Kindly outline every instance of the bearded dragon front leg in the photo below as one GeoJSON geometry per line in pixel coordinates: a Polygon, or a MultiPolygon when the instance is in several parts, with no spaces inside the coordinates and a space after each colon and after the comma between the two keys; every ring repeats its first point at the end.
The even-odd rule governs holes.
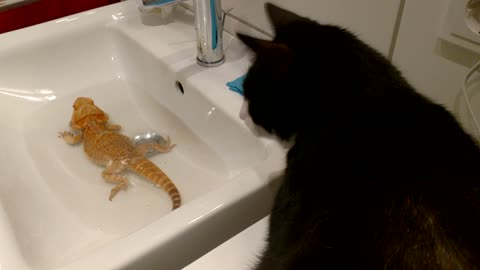
{"type": "Polygon", "coordinates": [[[153,143],[146,143],[137,145],[135,149],[139,154],[143,156],[147,153],[149,149],[154,149],[159,152],[162,153],[167,153],[171,151],[176,145],[177,144],[172,144],[169,136],[167,136],[167,140],[163,144],[153,143]]]}
{"type": "Polygon", "coordinates": [[[116,194],[121,190],[126,190],[128,187],[128,179],[125,177],[121,175],[122,171],[125,169],[125,165],[121,162],[112,162],[111,164],[107,165],[107,167],[103,170],[102,175],[102,176],[107,182],[116,184],[114,188],[112,188],[109,198],[110,202],[116,194]]]}
{"type": "Polygon", "coordinates": [[[72,132],[66,131],[62,131],[64,132],[59,132],[59,133],[58,137],[63,139],[66,143],[71,144],[71,145],[76,144],[82,141],[83,139],[83,135],[80,133],[76,135],[75,136],[72,132]]]}

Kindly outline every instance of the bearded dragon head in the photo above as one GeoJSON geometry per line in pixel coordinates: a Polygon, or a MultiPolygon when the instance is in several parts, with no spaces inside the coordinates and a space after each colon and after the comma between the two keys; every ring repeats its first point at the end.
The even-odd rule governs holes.
{"type": "Polygon", "coordinates": [[[75,130],[81,130],[87,125],[91,122],[94,121],[98,123],[106,123],[108,120],[108,116],[99,108],[95,105],[93,100],[87,97],[78,97],[75,101],[73,105],[73,112],[70,124],[71,128],[75,130]]]}

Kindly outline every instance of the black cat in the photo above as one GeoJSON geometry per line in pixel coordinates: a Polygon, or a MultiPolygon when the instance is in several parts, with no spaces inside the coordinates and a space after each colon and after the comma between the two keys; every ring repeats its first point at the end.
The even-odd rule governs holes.
{"type": "Polygon", "coordinates": [[[248,112],[254,123],[285,141],[292,141],[293,145],[288,152],[284,180],[276,197],[270,220],[268,243],[256,269],[477,269],[480,265],[480,151],[474,140],[463,130],[453,116],[444,108],[418,93],[386,58],[345,29],[336,26],[320,24],[270,4],[265,6],[276,33],[273,41],[262,40],[240,34],[239,38],[257,54],[244,82],[244,92],[248,112]]]}

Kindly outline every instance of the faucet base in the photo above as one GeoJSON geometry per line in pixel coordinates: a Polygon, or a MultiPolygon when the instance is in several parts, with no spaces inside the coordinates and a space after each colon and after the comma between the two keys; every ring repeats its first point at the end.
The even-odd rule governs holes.
{"type": "Polygon", "coordinates": [[[200,66],[207,67],[215,67],[219,66],[225,62],[225,58],[223,56],[220,60],[212,62],[205,62],[200,59],[197,56],[197,62],[200,66]]]}

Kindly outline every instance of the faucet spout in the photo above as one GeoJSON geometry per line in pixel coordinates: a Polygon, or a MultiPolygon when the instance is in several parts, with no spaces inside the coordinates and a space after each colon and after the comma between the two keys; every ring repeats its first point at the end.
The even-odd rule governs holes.
{"type": "MultiPolygon", "coordinates": [[[[222,38],[225,15],[221,7],[221,0],[193,0],[193,9],[195,20],[195,24],[197,44],[197,63],[202,66],[207,67],[215,67],[223,64],[225,60],[224,55],[222,38]]],[[[137,0],[141,11],[147,11],[157,7],[173,4],[177,4],[186,0],[137,0]]]]}
{"type": "Polygon", "coordinates": [[[223,64],[225,60],[223,50],[223,41],[222,37],[223,29],[223,11],[221,7],[221,0],[193,0],[194,6],[193,6],[195,17],[195,24],[197,39],[197,63],[202,66],[207,67],[215,67],[223,64]]]}

